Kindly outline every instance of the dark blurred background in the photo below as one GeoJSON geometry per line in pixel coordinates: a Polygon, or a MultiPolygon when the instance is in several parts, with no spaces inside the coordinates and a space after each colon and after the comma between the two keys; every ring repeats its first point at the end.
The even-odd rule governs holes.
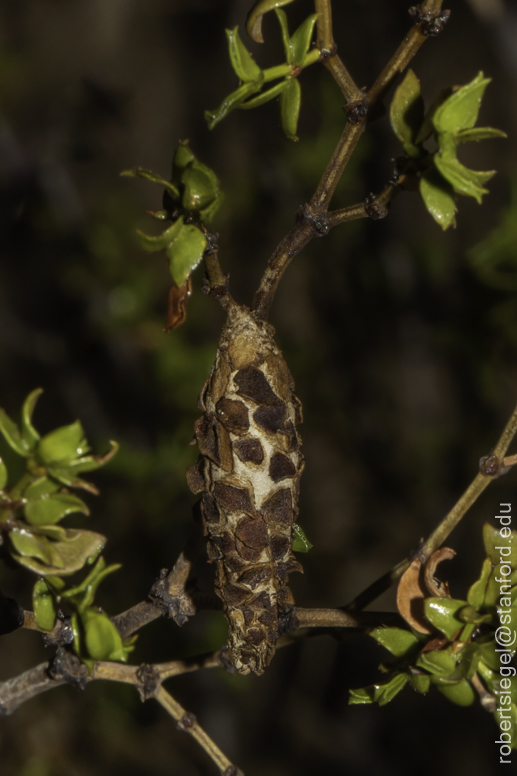
{"type": "MultiPolygon", "coordinates": [[[[175,145],[188,137],[197,155],[218,172],[227,198],[214,226],[220,234],[221,259],[236,299],[249,304],[270,252],[292,224],[296,208],[311,196],[343,126],[342,97],[323,67],[310,67],[302,76],[303,105],[298,145],[283,138],[274,102],[252,113],[236,112],[209,134],[202,116],[237,85],[228,61],[224,28],[243,24],[250,0],[0,0],[0,191],[2,224],[0,270],[0,404],[14,417],[30,389],[44,387],[34,422],[43,433],[80,417],[96,451],[103,452],[110,438],[122,443],[115,461],[92,477],[103,493],[90,499],[90,527],[108,535],[107,560],[125,565],[102,586],[96,601],[113,614],[144,598],[159,569],[173,564],[188,532],[192,502],[183,473],[197,456],[191,440],[198,393],[212,364],[223,315],[215,301],[200,294],[201,273],[197,273],[186,325],[168,335],[162,333],[169,284],[165,260],[144,254],[135,240],[136,227],[152,230],[144,210],[160,208],[160,189],[143,181],[119,178],[119,171],[139,165],[167,175],[175,145]]],[[[460,198],[457,229],[442,233],[415,195],[401,194],[385,221],[348,224],[308,246],[287,271],[270,316],[305,408],[301,523],[314,546],[292,584],[298,605],[331,607],[344,604],[416,546],[448,510],[476,473],[479,458],[492,448],[517,398],[517,7],[505,0],[451,0],[452,17],[443,35],[427,42],[413,63],[428,105],[444,86],[467,83],[481,70],[491,78],[478,123],[504,129],[510,137],[469,147],[462,157],[475,168],[499,170],[482,205],[460,198]]],[[[354,636],[340,643],[324,637],[280,651],[263,677],[232,677],[218,670],[173,679],[167,686],[248,776],[362,776],[366,774],[492,774],[498,772],[497,727],[481,706],[458,709],[433,690],[426,699],[407,689],[388,707],[347,707],[348,689],[375,681],[384,652],[366,637],[354,636]]],[[[216,772],[204,753],[152,702],[142,705],[132,688],[96,683],[80,693],[66,686],[32,700],[0,725],[0,768],[3,776],[199,776],[216,772]]],[[[360,86],[370,85],[408,29],[407,0],[335,2],[335,34],[341,56],[360,86]]],[[[459,554],[441,569],[455,597],[464,597],[483,560],[481,525],[515,496],[515,473],[495,482],[448,541],[459,554]]],[[[170,621],[156,621],[141,632],[134,661],[157,662],[218,648],[226,639],[223,615],[204,612],[180,630],[170,621]]],[[[334,207],[352,204],[385,185],[400,149],[385,118],[369,127],[335,196],[334,207]]],[[[1,638],[0,681],[50,657],[36,633],[20,632],[1,638]]],[[[0,588],[29,608],[32,580],[28,572],[0,568],[0,588]]],[[[265,17],[266,48],[248,43],[261,66],[283,59],[275,19],[265,17]]],[[[309,0],[299,0],[287,9],[292,29],[312,10],[309,0]]],[[[3,444],[0,451],[14,478],[19,464],[3,444]]],[[[392,592],[376,603],[375,608],[394,609],[392,592]]]]}

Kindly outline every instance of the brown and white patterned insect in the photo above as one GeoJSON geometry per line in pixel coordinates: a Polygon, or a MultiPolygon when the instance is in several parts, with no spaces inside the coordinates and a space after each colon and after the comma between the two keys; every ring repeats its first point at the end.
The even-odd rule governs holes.
{"type": "Polygon", "coordinates": [[[294,393],[294,383],[288,368],[273,338],[274,330],[271,325],[255,317],[248,308],[238,305],[232,300],[229,305],[227,321],[222,333],[215,363],[200,397],[200,407],[205,412],[194,426],[200,453],[197,463],[188,470],[187,479],[193,493],[202,493],[202,513],[210,560],[216,562],[216,592],[222,600],[229,625],[229,654],[231,662],[240,673],[262,673],[273,657],[282,619],[287,616],[295,603],[286,581],[290,572],[303,570],[291,551],[293,525],[296,519],[300,477],[304,466],[296,424],[302,421],[301,405],[294,393]]]}

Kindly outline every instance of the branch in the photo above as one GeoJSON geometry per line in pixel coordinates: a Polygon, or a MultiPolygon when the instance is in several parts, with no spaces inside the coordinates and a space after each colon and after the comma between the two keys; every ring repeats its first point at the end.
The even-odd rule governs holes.
{"type": "MultiPolygon", "coordinates": [[[[347,99],[353,98],[345,108],[347,121],[332,157],[309,204],[301,208],[307,217],[300,219],[276,248],[270,259],[254,299],[252,310],[258,318],[267,319],[273,298],[281,278],[292,260],[310,240],[328,232],[318,229],[317,222],[325,219],[331,199],[352,154],[366,126],[367,117],[372,115],[372,109],[417,52],[427,37],[440,31],[448,19],[449,12],[440,13],[442,0],[425,0],[412,14],[416,21],[369,91],[365,94],[359,90],[340,61],[336,57],[332,33],[330,0],[316,0],[316,9],[320,14],[318,21],[318,44],[323,52],[330,52],[324,61],[340,85],[347,99]]],[[[336,211],[332,225],[368,215],[362,211],[344,209],[348,212],[336,211]]]]}
{"type": "Polygon", "coordinates": [[[357,86],[340,58],[337,54],[337,46],[333,38],[332,25],[332,21],[331,0],[315,0],[315,9],[319,16],[317,22],[317,47],[320,51],[320,59],[332,75],[340,88],[347,102],[361,101],[363,94],[357,86]]]}
{"type": "Polygon", "coordinates": [[[390,571],[379,578],[343,608],[348,612],[356,612],[371,603],[392,586],[397,583],[414,558],[417,557],[424,563],[435,550],[439,548],[458,524],[462,518],[493,479],[507,472],[511,466],[515,464],[517,459],[514,455],[505,458],[505,454],[517,431],[517,408],[516,406],[496,445],[492,454],[481,459],[480,464],[480,471],[469,486],[449,512],[418,550],[399,563],[390,571]]]}

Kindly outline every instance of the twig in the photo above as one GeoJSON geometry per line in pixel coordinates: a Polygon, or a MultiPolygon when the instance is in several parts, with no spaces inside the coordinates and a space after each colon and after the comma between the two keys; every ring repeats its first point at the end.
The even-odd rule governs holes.
{"type": "MultiPolygon", "coordinates": [[[[267,319],[270,307],[279,282],[291,261],[313,237],[326,233],[314,228],[314,224],[325,216],[338,183],[366,126],[366,121],[374,106],[414,56],[427,37],[425,33],[429,26],[427,15],[433,16],[438,14],[443,0],[425,0],[418,9],[419,17],[369,91],[365,94],[358,89],[342,64],[331,65],[336,58],[331,25],[330,0],[316,0],[316,8],[320,14],[318,21],[318,46],[330,46],[328,59],[326,63],[348,98],[353,97],[349,105],[344,107],[348,119],[331,159],[309,204],[302,209],[312,218],[312,225],[305,219],[299,220],[282,241],[271,256],[255,297],[252,308],[258,318],[267,319]],[[341,83],[337,77],[341,73],[341,83]]],[[[363,210],[336,211],[331,225],[366,216],[363,210]]]]}
{"type": "Polygon", "coordinates": [[[230,762],[198,723],[195,716],[187,712],[161,685],[156,692],[154,697],[168,712],[177,722],[178,728],[192,735],[207,753],[218,767],[222,776],[243,776],[242,772],[230,762]]]}
{"type": "Polygon", "coordinates": [[[363,94],[357,86],[340,58],[337,54],[337,47],[333,37],[332,26],[332,21],[331,0],[315,0],[315,9],[319,16],[317,22],[317,46],[321,52],[320,56],[321,60],[325,66],[331,73],[342,92],[347,102],[361,101],[363,94]]]}
{"type": "MultiPolygon", "coordinates": [[[[516,406],[491,455],[482,460],[480,467],[481,471],[475,478],[450,511],[422,545],[417,553],[413,553],[373,583],[342,609],[348,612],[356,612],[371,603],[392,586],[397,583],[416,555],[424,563],[436,549],[440,547],[472,505],[494,478],[505,472],[506,467],[513,464],[505,464],[505,454],[517,431],[517,408],[516,406]],[[487,463],[492,466],[487,469],[487,463]]],[[[508,457],[511,461],[515,456],[508,457]]]]}

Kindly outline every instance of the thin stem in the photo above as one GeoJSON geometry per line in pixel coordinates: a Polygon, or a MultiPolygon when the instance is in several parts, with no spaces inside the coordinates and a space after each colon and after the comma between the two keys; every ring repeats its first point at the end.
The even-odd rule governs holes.
{"type": "Polygon", "coordinates": [[[353,615],[341,609],[312,609],[295,607],[293,614],[293,621],[296,625],[296,630],[307,628],[351,628],[366,629],[383,625],[400,625],[400,618],[398,614],[390,612],[359,612],[353,615]]]}
{"type": "Polygon", "coordinates": [[[242,773],[225,756],[199,724],[194,715],[188,712],[161,686],[160,686],[155,693],[154,697],[178,723],[178,727],[191,735],[198,742],[211,758],[218,767],[222,774],[230,774],[233,776],[237,776],[242,773]]]}
{"type": "MultiPolygon", "coordinates": [[[[285,271],[292,260],[312,238],[323,233],[314,226],[315,221],[327,212],[332,197],[351,156],[365,128],[367,114],[392,83],[395,78],[407,65],[426,39],[424,32],[425,23],[423,19],[412,27],[366,95],[359,91],[344,67],[335,57],[335,45],[332,37],[331,10],[330,0],[315,0],[316,9],[320,15],[318,19],[318,45],[326,53],[327,65],[340,85],[347,99],[351,99],[354,104],[347,107],[348,122],[345,126],[332,157],[308,206],[309,213],[313,218],[312,228],[306,221],[300,220],[278,246],[271,257],[254,299],[252,310],[258,318],[266,319],[277,287],[285,271]],[[329,64],[335,59],[335,64],[329,64]]],[[[365,216],[362,211],[348,212],[338,210],[331,218],[331,225],[365,216]]],[[[421,13],[436,13],[441,9],[442,0],[425,0],[420,7],[421,13]]],[[[386,196],[392,197],[393,193],[386,196]]]]}
{"type": "MultiPolygon", "coordinates": [[[[426,40],[427,36],[422,32],[424,22],[420,22],[412,27],[390,60],[384,68],[367,94],[367,99],[371,105],[384,95],[389,88],[396,77],[401,74],[426,40]]],[[[438,13],[444,0],[426,0],[421,6],[421,10],[423,14],[427,12],[434,13],[438,13]]]]}
{"type": "Polygon", "coordinates": [[[326,67],[332,75],[340,88],[347,102],[360,101],[364,95],[355,83],[342,61],[337,54],[337,47],[333,38],[331,0],[315,0],[315,10],[319,15],[317,21],[317,40],[316,44],[321,54],[321,59],[326,67]]]}
{"type": "Polygon", "coordinates": [[[315,0],[315,10],[319,15],[317,21],[317,45],[320,50],[325,50],[330,51],[334,43],[332,27],[332,17],[331,0],[315,0]]]}
{"type": "Polygon", "coordinates": [[[453,507],[424,543],[417,553],[413,553],[373,583],[342,609],[350,612],[355,612],[367,606],[393,585],[397,583],[416,555],[424,564],[433,552],[440,547],[473,504],[498,473],[500,460],[504,463],[504,456],[517,431],[517,406],[506,425],[494,449],[491,459],[495,458],[496,464],[493,475],[482,473],[478,473],[472,482],[453,507]]]}
{"type": "Polygon", "coordinates": [[[365,129],[365,122],[355,124],[347,123],[345,126],[339,141],[331,159],[311,200],[311,205],[316,209],[327,209],[333,194],[351,156],[361,136],[365,129]]]}

